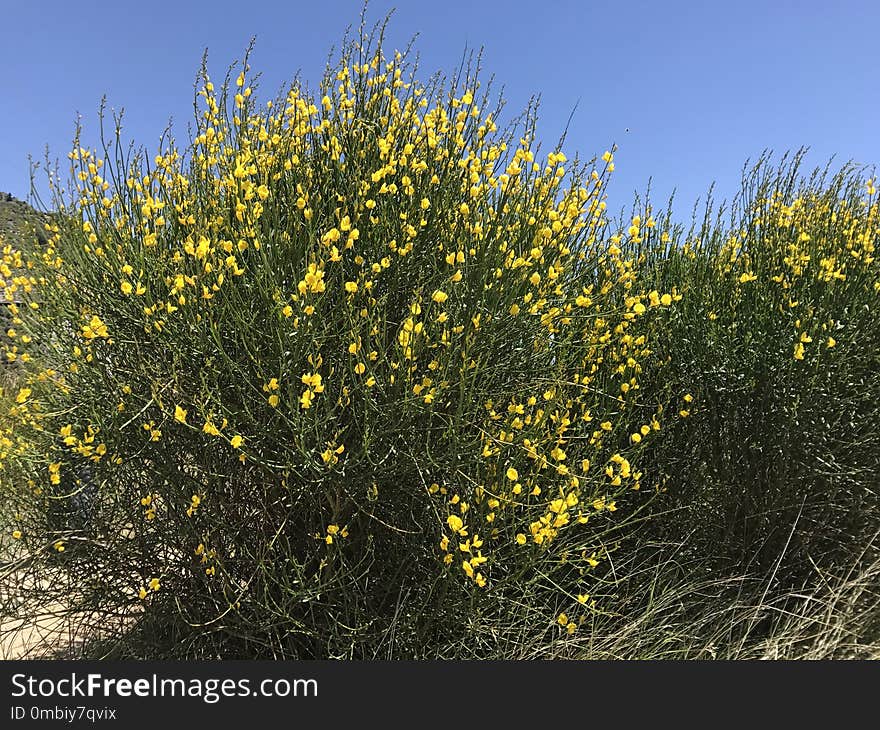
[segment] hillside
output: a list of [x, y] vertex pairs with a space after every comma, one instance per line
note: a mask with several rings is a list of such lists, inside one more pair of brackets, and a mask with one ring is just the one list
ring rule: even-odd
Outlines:
[[[34, 242], [43, 242], [45, 238], [42, 225], [47, 221], [47, 216], [38, 212], [25, 202], [17, 199], [9, 193], [0, 192], [0, 245], [4, 246], [8, 244], [19, 249], [26, 249]], [[5, 292], [5, 286], [0, 283], [0, 303], [7, 303], [8, 298]]]
[[25, 202], [17, 199], [11, 194], [0, 191], [0, 236], [8, 242], [18, 245], [25, 242], [33, 233], [35, 224], [47, 217], [38, 212]]

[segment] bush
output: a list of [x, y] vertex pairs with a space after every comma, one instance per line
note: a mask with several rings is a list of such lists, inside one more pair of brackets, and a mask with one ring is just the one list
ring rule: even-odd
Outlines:
[[689, 541], [705, 566], [739, 575], [748, 570], [766, 577], [779, 590], [795, 590], [814, 573], [857, 565], [880, 528], [880, 495], [876, 477], [880, 464], [880, 326], [875, 315], [880, 291], [880, 267], [875, 256], [880, 224], [876, 188], [864, 171], [848, 164], [832, 175], [827, 169], [801, 174], [803, 151], [774, 165], [767, 155], [745, 170], [742, 189], [726, 222], [708, 206], [703, 220], [673, 236], [672, 247], [647, 246], [640, 278], [654, 277], [656, 287], [676, 286], [684, 296], [664, 330], [659, 348], [671, 358], [664, 370], [644, 375], [643, 389], [689, 385], [694, 400], [676, 404], [682, 417], [644, 457], [668, 476], [662, 508], [673, 510], [672, 516], [653, 523], [665, 539], [681, 539], [694, 532]]
[[381, 28], [347, 43], [314, 97], [296, 81], [274, 102], [259, 106], [248, 64], [216, 88], [204, 68], [198, 82], [194, 136], [182, 149], [169, 134], [153, 158], [124, 146], [119, 123], [99, 152], [74, 143], [68, 189], [59, 193], [49, 241], [10, 282], [27, 304], [17, 308], [7, 347], [28, 372], [9, 413], [30, 454], [15, 460], [31, 480], [15, 527], [44, 588], [79, 616], [85, 654], [144, 657], [500, 657], [534, 636], [546, 646], [568, 639], [602, 603], [601, 571], [618, 531], [645, 500], [623, 498], [653, 481], [638, 456], [666, 425], [666, 392], [640, 391], [642, 368], [657, 369], [654, 341], [681, 295], [673, 288], [648, 292], [616, 237], [609, 236], [603, 192], [613, 158], [568, 163], [558, 147], [539, 164], [535, 107], [500, 129], [501, 102], [480, 86], [478, 67], [422, 85], [407, 54], [383, 55]]

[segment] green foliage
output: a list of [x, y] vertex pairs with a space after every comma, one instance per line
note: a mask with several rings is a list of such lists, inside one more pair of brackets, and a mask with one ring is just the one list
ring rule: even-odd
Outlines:
[[606, 217], [605, 187], [614, 155], [571, 163], [558, 148], [539, 161], [535, 107], [499, 129], [501, 102], [480, 85], [478, 67], [421, 85], [406, 54], [383, 55], [381, 27], [346, 44], [314, 96], [296, 82], [273, 102], [259, 106], [247, 61], [216, 88], [203, 67], [197, 86], [193, 137], [182, 148], [167, 134], [154, 157], [124, 146], [119, 121], [98, 152], [74, 143], [67, 190], [59, 190], [47, 241], [33, 251], [3, 248], [4, 290], [15, 297], [3, 352], [17, 373], [0, 394], [0, 473], [8, 556], [2, 613], [19, 617], [45, 603], [64, 606], [87, 656], [207, 658], [486, 658], [540, 656], [807, 656], [810, 632], [823, 621], [843, 638], [814, 645], [836, 656], [851, 636], [859, 651], [876, 638], [880, 357], [877, 194], [858, 169], [799, 177], [800, 156], [748, 168], [728, 221], [710, 208], [687, 232], [645, 203], [616, 230]]
[[876, 476], [880, 462], [880, 329], [876, 317], [880, 285], [875, 249], [878, 235], [877, 195], [861, 171], [847, 165], [834, 175], [826, 170], [800, 176], [801, 153], [773, 167], [766, 157], [745, 172], [742, 189], [725, 224], [710, 212], [686, 234], [679, 230], [677, 245], [644, 263], [664, 286], [676, 284], [684, 296], [663, 334], [663, 349], [672, 359], [655, 378], [656, 384], [687, 384], [695, 401], [679, 405], [690, 413], [654, 444], [649, 459], [668, 474], [665, 504], [677, 510], [672, 529], [679, 535], [694, 529], [703, 541], [696, 549], [717, 567], [771, 574], [786, 588], [794, 587], [817, 568], [851, 565], [880, 528], [880, 495]]
[[471, 67], [459, 78], [420, 85], [405, 55], [384, 58], [376, 34], [347, 45], [314, 99], [296, 84], [269, 106], [257, 108], [247, 67], [217, 90], [204, 71], [198, 88], [195, 136], [182, 152], [169, 136], [154, 159], [128, 156], [117, 135], [98, 153], [75, 144], [68, 190], [47, 247], [27, 261], [32, 273], [12, 280], [23, 299], [9, 351], [29, 372], [9, 413], [29, 446], [30, 504], [21, 521], [22, 549], [36, 550], [47, 572], [58, 563], [78, 583], [75, 609], [95, 612], [87, 633], [111, 632], [112, 655], [167, 656], [412, 657], [493, 654], [532, 631], [552, 642], [572, 636], [594, 608], [594, 572], [607, 560], [609, 535], [627, 522], [616, 502], [641, 486], [637, 444], [659, 432], [662, 403], [638, 397], [638, 373], [652, 358], [651, 341], [674, 300], [648, 305], [629, 261], [606, 239], [603, 192], [610, 161], [570, 164], [559, 150], [536, 162], [534, 109], [503, 131], [496, 125], [499, 110]]

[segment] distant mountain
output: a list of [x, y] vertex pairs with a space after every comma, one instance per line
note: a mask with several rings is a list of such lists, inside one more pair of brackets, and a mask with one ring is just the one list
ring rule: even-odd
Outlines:
[[[25, 202], [18, 200], [8, 193], [0, 192], [0, 250], [8, 244], [20, 250], [32, 249], [33, 245], [46, 242], [44, 227], [50, 217], [35, 210]], [[8, 304], [6, 289], [4, 281], [0, 286], [0, 304]]]
[[9, 193], [0, 192], [0, 239], [18, 248], [27, 247], [35, 242], [42, 242], [45, 238], [42, 225], [48, 221], [48, 216], [38, 212], [25, 202], [17, 199]]

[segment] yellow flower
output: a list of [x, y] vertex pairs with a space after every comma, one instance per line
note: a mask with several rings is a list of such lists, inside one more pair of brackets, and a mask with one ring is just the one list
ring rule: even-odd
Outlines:
[[511, 481], [517, 481], [519, 477], [518, 473], [516, 469], [511, 467], [506, 470], [506, 477]]
[[352, 281], [347, 281], [344, 286], [347, 293], [353, 294], [358, 291], [358, 286], [356, 282]]
[[522, 533], [518, 533], [515, 538], [518, 545], [525, 545], [527, 541], [526, 535]]
[[837, 343], [835, 339], [833, 337], [829, 336], [826, 344], [827, 348], [833, 348]]
[[239, 434], [235, 434], [230, 441], [231, 446], [236, 449], [240, 448], [244, 441], [243, 437]]
[[149, 582], [148, 586], [152, 591], [157, 591], [161, 588], [160, 582], [158, 578], [152, 578]]
[[205, 422], [202, 428], [203, 432], [215, 436], [219, 436], [221, 431], [213, 424], [210, 419]]
[[102, 338], [108, 338], [109, 334], [106, 326], [100, 318], [96, 315], [91, 317], [89, 324], [82, 327], [82, 336], [87, 339]]
[[12, 538], [16, 540], [22, 539], [21, 538], [23, 533], [19, 530], [14, 530], [12, 533]]
[[313, 374], [304, 374], [301, 378], [301, 382], [310, 387], [317, 393], [323, 392], [324, 388], [321, 375], [317, 373]]
[[277, 394], [273, 394], [268, 397], [268, 402], [271, 407], [278, 407], [280, 400], [279, 396]]
[[174, 416], [176, 421], [186, 424], [186, 420], [188, 411], [184, 409], [181, 406], [177, 405], [175, 407], [175, 412]]
[[558, 615], [557, 619], [557, 623], [561, 626], [566, 626], [568, 623], [568, 619], [567, 615], [563, 612]]
[[339, 461], [338, 454], [341, 454], [344, 450], [344, 445], [340, 445], [338, 448], [334, 449], [332, 445], [328, 445], [328, 448], [320, 455], [325, 464], [335, 464]]
[[459, 516], [455, 515], [449, 515], [446, 522], [450, 529], [459, 534], [463, 534], [463, 522]]
[[432, 296], [432, 300], [437, 303], [444, 303], [448, 298], [447, 294], [441, 290], [436, 290]]

